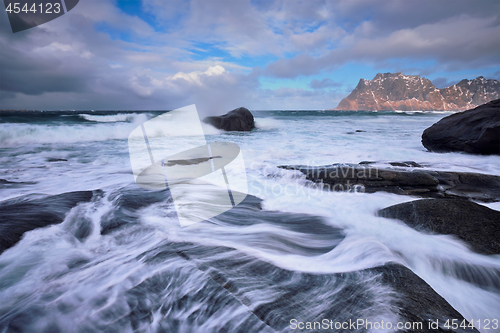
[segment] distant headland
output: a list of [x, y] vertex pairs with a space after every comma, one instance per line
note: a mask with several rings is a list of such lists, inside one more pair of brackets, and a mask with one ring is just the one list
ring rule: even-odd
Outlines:
[[480, 76], [472, 80], [464, 79], [454, 85], [440, 89], [435, 87], [429, 79], [415, 75], [406, 75], [399, 73], [378, 73], [372, 81], [361, 79], [352, 93], [341, 101], [335, 110], [393, 110], [414, 111], [418, 110], [427, 111], [458, 111], [470, 109], [493, 100], [500, 98], [500, 82], [493, 79], [486, 79]]

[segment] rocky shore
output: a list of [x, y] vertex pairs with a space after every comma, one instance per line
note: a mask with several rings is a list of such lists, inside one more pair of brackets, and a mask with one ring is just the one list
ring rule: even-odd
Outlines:
[[[251, 195], [234, 208], [189, 230], [178, 227], [171, 233], [167, 230], [175, 219], [162, 214], [172, 214], [173, 203], [169, 190], [153, 191], [127, 186], [109, 190], [70, 192], [57, 195], [33, 194], [0, 202], [0, 253], [4, 252], [5, 263], [37, 248], [27, 233], [38, 228], [46, 228], [57, 238], [60, 230], [75, 251], [74, 256], [62, 257], [55, 264], [57, 271], [44, 278], [59, 287], [64, 276], [78, 277], [89, 286], [101, 283], [94, 280], [99, 267], [104, 273], [125, 270], [109, 279], [102, 291], [110, 285], [117, 285], [109, 299], [97, 293], [86, 298], [78, 295], [69, 301], [49, 288], [40, 288], [37, 298], [50, 301], [43, 306], [56, 308], [57, 317], [74, 309], [105, 318], [82, 324], [82, 331], [143, 331], [155, 325], [159, 331], [188, 331], [190, 327], [206, 327], [214, 322], [222, 323], [220, 327], [208, 327], [207, 331], [236, 332], [293, 332], [300, 322], [309, 332], [370, 332], [383, 318], [386, 330], [410, 332], [477, 332], [458, 311], [433, 289], [429, 284], [410, 269], [412, 259], [420, 260], [419, 254], [408, 253], [376, 241], [391, 259], [377, 259], [354, 269], [322, 270], [322, 265], [342, 251], [357, 253], [370, 239], [362, 237], [362, 242], [352, 242], [349, 226], [341, 227], [320, 216], [262, 209], [262, 200]], [[485, 202], [500, 201], [500, 177], [488, 174], [434, 170], [428, 164], [411, 161], [363, 161], [357, 164], [334, 164], [323, 166], [288, 165], [279, 167], [282, 173], [295, 172], [309, 180], [307, 184], [328, 191], [344, 191], [372, 193], [380, 191], [426, 199], [390, 206], [368, 214], [377, 215], [372, 222], [384, 221], [390, 225], [386, 232], [395, 227], [417, 234], [402, 224], [423, 233], [445, 238], [471, 256], [500, 255], [500, 213], [472, 201]], [[442, 255], [434, 258], [432, 254], [425, 257], [432, 273], [459, 283], [466, 282], [481, 292], [500, 293], [500, 270], [494, 266]], [[36, 302], [19, 305], [14, 297], [9, 300], [18, 307], [12, 315], [0, 317], [0, 329], [25, 330], [37, 319], [46, 323], [44, 309]], [[211, 117], [205, 121], [218, 128], [230, 131], [247, 131], [256, 126], [249, 110], [238, 108], [221, 117]], [[303, 259], [319, 262], [314, 269], [300, 266]], [[0, 186], [11, 187], [29, 185], [0, 180]], [[122, 246], [126, 250], [107, 257], [108, 250]], [[8, 272], [4, 284], [14, 283], [18, 277]], [[226, 320], [212, 320], [229, 313], [237, 315]], [[212, 243], [210, 237], [218, 236], [221, 231], [221, 243]], [[454, 321], [461, 324], [455, 329], [444, 325]], [[149, 210], [159, 211], [152, 218], [143, 213]], [[84, 245], [95, 242], [100, 246], [88, 248]], [[371, 256], [372, 252], [360, 251], [361, 256]], [[27, 260], [43, 261], [43, 256], [32, 258]], [[158, 316], [169, 318], [156, 324]], [[162, 228], [154, 229], [158, 219]], [[286, 265], [295, 260], [300, 264]], [[398, 323], [411, 326], [396, 327]]]
[[326, 190], [361, 192], [372, 193], [381, 191], [403, 195], [411, 195], [426, 198], [463, 198], [491, 202], [500, 200], [500, 177], [486, 174], [429, 170], [412, 161], [383, 163], [362, 161], [358, 164], [336, 164], [321, 166], [303, 166], [297, 165], [277, 166], [282, 169], [300, 171], [309, 180]]
[[[472, 328], [449, 330], [443, 326], [448, 319], [468, 324], [465, 319], [424, 281], [407, 268], [397, 263], [391, 263], [358, 271], [331, 274], [298, 272], [281, 268], [230, 247], [202, 245], [195, 243], [166, 240], [136, 258], [142, 265], [154, 267], [159, 263], [186, 261], [183, 267], [187, 274], [198, 276], [199, 289], [185, 294], [173, 293], [168, 296], [169, 302], [165, 303], [164, 295], [179, 278], [184, 279], [183, 273], [164, 270], [154, 273], [126, 291], [127, 311], [120, 315], [120, 325], [129, 325], [133, 328], [149, 327], [158, 311], [175, 311], [184, 304], [204, 304], [195, 313], [196, 320], [203, 321], [215, 315], [219, 309], [230, 307], [246, 313], [234, 332], [262, 331], [291, 331], [294, 323], [317, 325], [307, 331], [316, 332], [323, 331], [368, 332], [370, 325], [379, 324], [382, 316], [385, 320], [385, 324], [395, 328], [398, 323], [410, 325], [401, 330], [408, 332], [432, 331], [437, 332], [478, 332]], [[276, 238], [269, 243], [286, 252], [288, 247], [308, 255], [320, 255], [328, 252], [341, 243], [344, 237], [343, 231], [326, 223], [318, 216], [267, 211], [261, 209], [261, 200], [250, 195], [237, 208], [220, 216], [217, 223], [247, 226], [265, 221], [290, 230], [313, 236], [314, 242], [299, 244], [281, 243]], [[4, 241], [19, 239], [25, 231], [62, 222], [69, 210], [90, 201], [99, 199], [103, 193], [99, 191], [83, 191], [35, 198], [27, 197], [1, 202], [3, 250], [14, 244]], [[115, 213], [105, 215], [101, 221], [100, 234], [111, 234], [119, 229], [133, 227], [132, 223], [119, 223], [134, 218], [137, 211], [152, 204], [168, 200], [169, 191], [149, 191], [125, 189], [122, 193]], [[89, 234], [89, 222], [82, 217], [74, 223], [72, 232], [78, 240], [83, 242]], [[11, 327], [23, 327], [23, 313], [9, 321]], [[250, 212], [259, 218], [246, 219]], [[319, 239], [324, 246], [315, 246]], [[47, 207], [56, 207], [54, 213]]]
[[451, 115], [444, 118], [424, 131], [422, 135], [422, 144], [429, 150], [435, 152], [462, 152], [474, 154], [490, 155], [493, 154], [500, 155], [500, 98], [473, 109]]
[[[79, 191], [60, 194], [51, 196], [43, 195], [28, 196], [0, 202], [0, 254], [5, 250], [15, 245], [21, 238], [25, 232], [39, 228], [61, 223], [69, 211], [80, 203], [89, 202], [95, 196], [99, 195], [102, 191]], [[82, 229], [77, 234], [87, 234], [89, 230]]]
[[430, 199], [423, 199], [400, 204], [388, 207], [383, 209], [378, 212], [379, 216], [387, 218], [397, 219], [402, 221], [409, 226], [415, 229], [426, 233], [437, 234], [453, 235], [466, 243], [475, 251], [487, 255], [500, 254], [500, 212], [467, 200], [457, 199], [440, 200]]

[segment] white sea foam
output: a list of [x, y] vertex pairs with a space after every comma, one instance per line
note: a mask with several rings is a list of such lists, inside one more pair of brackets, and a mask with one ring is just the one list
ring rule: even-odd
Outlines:
[[110, 115], [97, 115], [83, 114], [79, 114], [80, 117], [86, 120], [94, 122], [102, 122], [106, 123], [119, 122], [134, 122], [132, 123], [142, 122], [146, 121], [148, 117], [148, 114], [140, 113], [120, 113], [122, 114]]
[[255, 124], [256, 128], [263, 130], [269, 130], [276, 129], [280, 128], [281, 122], [280, 120], [273, 118], [255, 118]]
[[[200, 223], [188, 228], [181, 228], [171, 207], [166, 203], [154, 204], [140, 211], [139, 221], [145, 228], [135, 233], [103, 236], [95, 233], [84, 242], [76, 241], [72, 234], [76, 216], [85, 216], [97, 228], [101, 217], [114, 208], [109, 198], [81, 206], [70, 213], [63, 224], [27, 233], [21, 242], [0, 256], [0, 275], [9, 285], [1, 295], [12, 300], [24, 290], [36, 289], [45, 278], [63, 274], [65, 264], [75, 258], [91, 258], [92, 264], [59, 280], [54, 280], [51, 285], [64, 282], [66, 289], [64, 296], [83, 308], [76, 300], [89, 298], [85, 294], [89, 288], [107, 295], [116, 301], [128, 285], [135, 285], [154, 273], [130, 261], [165, 239], [233, 247], [284, 268], [303, 272], [326, 273], [350, 272], [391, 262], [401, 263], [411, 268], [468, 319], [492, 318], [500, 308], [499, 294], [457, 278], [446, 267], [448, 261], [477, 268], [477, 274], [500, 269], [500, 256], [485, 256], [473, 252], [461, 241], [451, 236], [433, 235], [418, 232], [399, 221], [377, 217], [375, 213], [378, 209], [416, 199], [382, 192], [374, 193], [322, 192], [306, 186], [308, 182], [300, 173], [280, 170], [275, 166], [291, 164], [324, 165], [334, 163], [358, 163], [362, 161], [415, 161], [430, 169], [486, 173], [500, 176], [500, 156], [477, 156], [458, 153], [438, 154], [427, 152], [420, 142], [422, 131], [440, 119], [444, 114], [427, 113], [411, 116], [402, 114], [361, 116], [352, 114], [326, 116], [327, 112], [319, 116], [287, 116], [257, 117], [258, 130], [248, 133], [226, 133], [205, 124], [203, 129], [209, 141], [229, 141], [240, 145], [245, 162], [247, 172], [250, 193], [263, 199], [263, 210], [308, 214], [322, 217], [327, 224], [344, 229], [346, 238], [332, 250], [320, 255], [308, 256], [298, 252], [283, 253], [283, 249], [271, 247], [263, 236], [268, 235], [307, 246], [312, 241], [302, 234], [267, 224], [248, 226], [234, 226]], [[0, 159], [0, 179], [38, 182], [29, 186], [0, 190], [3, 199], [27, 193], [43, 193], [54, 194], [76, 190], [102, 188], [110, 192], [133, 182], [126, 140], [131, 131], [142, 122], [141, 113], [133, 118], [99, 118], [91, 124], [60, 125], [1, 124], [0, 143], [5, 148]], [[162, 127], [158, 126], [152, 140], [161, 140]], [[172, 264], [180, 271], [184, 266], [176, 262], [155, 268], [161, 270]], [[68, 159], [67, 162], [47, 163], [51, 157]], [[179, 133], [189, 129], [189, 123], [179, 123]], [[484, 205], [499, 210], [498, 202]], [[102, 280], [96, 286], [94, 275]], [[177, 139], [176, 144], [182, 145], [184, 139]]]
[[121, 139], [127, 138], [128, 134], [136, 125], [129, 123], [112, 123], [108, 124], [102, 124], [93, 126], [79, 125], [74, 125], [70, 126], [66, 125], [55, 126], [47, 125], [17, 124], [3, 124], [0, 134], [0, 144], [3, 146], [15, 146], [27, 144], [69, 143], [96, 141], [103, 141]]

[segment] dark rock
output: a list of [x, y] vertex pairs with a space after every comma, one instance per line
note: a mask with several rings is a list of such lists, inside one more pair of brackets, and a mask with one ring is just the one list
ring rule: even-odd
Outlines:
[[430, 233], [453, 235], [465, 242], [475, 251], [485, 254], [500, 254], [500, 212], [496, 211], [484, 206], [462, 199], [425, 199], [400, 204], [388, 207], [379, 211], [378, 215], [384, 217], [398, 219], [417, 230]]
[[416, 167], [420, 168], [423, 167], [419, 164], [413, 161], [406, 161], [402, 162], [389, 162], [389, 164], [393, 166], [406, 167]]
[[33, 185], [37, 183], [35, 182], [19, 182], [9, 181], [5, 179], [0, 179], [0, 189], [5, 188], [17, 188], [22, 187], [26, 185]]
[[[370, 270], [382, 273], [382, 282], [393, 287], [397, 294], [395, 304], [400, 316], [407, 322], [418, 323], [423, 323], [422, 329], [413, 329], [405, 330], [405, 332], [453, 332], [453, 330], [447, 330], [441, 326], [449, 319], [450, 324], [455, 317], [460, 324], [465, 320], [466, 326], [468, 326], [467, 322], [458, 311], [457, 311], [437, 293], [423, 280], [415, 274], [410, 269], [398, 264], [387, 264]], [[440, 324], [438, 329], [429, 329], [430, 322], [435, 322], [437, 318]], [[463, 329], [459, 327], [458, 332], [479, 332], [475, 329], [469, 328]]]
[[218, 129], [221, 129], [227, 131], [250, 131], [255, 128], [255, 124], [253, 115], [249, 110], [243, 107], [241, 107], [231, 111], [224, 115], [220, 116], [212, 116], [204, 118], [204, 122], [212, 125]]
[[447, 275], [474, 285], [479, 288], [499, 294], [500, 292], [500, 268], [479, 264], [475, 264], [463, 261], [429, 258], [429, 262], [434, 270], [439, 271], [444, 275]]
[[[292, 318], [304, 322], [321, 322], [325, 319], [340, 323], [364, 319], [374, 322], [386, 317], [395, 318], [399, 321], [421, 323], [421, 328], [405, 330], [409, 332], [428, 331], [429, 323], [438, 320], [442, 323], [456, 319], [461, 324], [465, 319], [425, 282], [404, 266], [393, 264], [357, 271], [338, 273], [310, 273], [284, 269], [234, 248], [196, 244], [189, 242], [174, 242], [169, 238], [161, 242], [152, 244], [145, 251], [137, 250], [135, 258], [127, 257], [127, 263], [140, 263], [135, 276], [143, 276], [144, 279], [127, 280], [122, 294], [116, 295], [118, 306], [103, 306], [110, 304], [106, 293], [96, 295], [89, 303], [100, 320], [78, 321], [79, 331], [145, 331], [157, 320], [158, 331], [172, 332], [185, 331], [254, 332], [293, 331], [290, 327]], [[272, 238], [266, 238], [265, 227], [253, 242], [275, 244], [277, 253], [287, 247], [294, 249], [289, 253], [314, 252], [318, 255], [331, 251], [331, 244], [325, 243], [329, 239], [343, 240], [343, 236], [336, 227], [330, 225], [320, 218], [308, 215], [266, 211], [261, 209], [261, 200], [249, 195], [238, 207], [219, 216], [217, 220], [203, 222], [238, 227], [264, 223], [286, 229], [282, 238], [274, 232]], [[65, 217], [63, 213], [81, 201], [91, 200], [93, 192], [73, 192], [57, 196], [16, 199], [0, 203], [0, 213], [8, 212], [9, 223], [24, 223], [23, 218], [31, 223], [38, 219], [32, 210], [39, 210], [55, 221]], [[113, 193], [106, 197], [113, 203], [113, 211], [124, 209], [119, 216], [107, 216], [114, 219], [137, 220], [134, 211], [143, 207], [168, 200], [168, 191], [135, 191], [133, 186], [124, 191]], [[5, 316], [0, 326], [31, 333], [36, 324], [42, 322], [52, 326], [51, 319], [38, 303], [17, 306], [15, 315]], [[75, 313], [70, 307], [78, 306], [78, 302], [68, 302], [51, 288], [41, 288], [36, 296], [42, 299], [51, 299], [51, 306], [60, 310]], [[370, 330], [349, 325], [347, 329], [307, 330], [333, 332], [369, 332]], [[77, 269], [88, 262], [85, 258], [76, 258], [67, 264], [69, 269]], [[300, 233], [301, 248], [297, 251], [288, 232]], [[221, 315], [229, 310], [238, 314], [228, 319]], [[2, 216], [0, 227], [7, 220]], [[460, 331], [478, 332], [468, 328]], [[442, 327], [436, 332], [446, 332]]]
[[[404, 161], [402, 162], [388, 162], [386, 163], [392, 166], [407, 167], [417, 167], [419, 168], [423, 166], [414, 161]], [[366, 165], [379, 163], [381, 162], [371, 161], [362, 161], [357, 164], [362, 165]]]
[[134, 185], [132, 186], [127, 186], [110, 193], [109, 197], [112, 207], [101, 219], [100, 224], [101, 229], [100, 232], [102, 235], [106, 235], [124, 226], [136, 224], [139, 219], [139, 215], [138, 210], [149, 206], [156, 203], [165, 202], [172, 200], [170, 192], [168, 189], [160, 190], [147, 190]]
[[[212, 306], [196, 314], [197, 321], [209, 316], [221, 306], [232, 305], [235, 301], [251, 311], [253, 315], [248, 316], [243, 325], [250, 325], [243, 332], [263, 331], [256, 318], [275, 331], [291, 331], [291, 319], [303, 322], [320, 322], [325, 319], [340, 323], [353, 321], [361, 318], [372, 322], [381, 315], [380, 299], [388, 300], [384, 305], [389, 312], [398, 316], [399, 321], [421, 323], [421, 328], [409, 329], [405, 332], [416, 332], [429, 331], [429, 322], [438, 320], [442, 323], [456, 319], [460, 323], [465, 319], [424, 281], [407, 268], [398, 264], [387, 264], [383, 266], [353, 272], [326, 274], [305, 273], [283, 269], [231, 248], [195, 245], [191, 243], [178, 243], [167, 242], [139, 259], [147, 265], [172, 260], [177, 256], [185, 260], [204, 272], [204, 287], [190, 294], [183, 295], [182, 304], [195, 302], [199, 299], [207, 299], [200, 291], [209, 293]], [[137, 319], [132, 327], [139, 327], [141, 321], [150, 322], [153, 314], [160, 308], [166, 306], [162, 293], [169, 289], [165, 287], [175, 283], [171, 274], [166, 272], [156, 274], [128, 292], [128, 301], [132, 310], [131, 317]], [[367, 328], [349, 326], [341, 330], [333, 328], [323, 330], [329, 332], [368, 332]], [[153, 295], [140, 306], [134, 306], [149, 293]], [[444, 328], [438, 328], [436, 332], [445, 332]], [[474, 328], [464, 331], [477, 332]], [[315, 327], [314, 332], [323, 331]]]
[[263, 247], [285, 254], [299, 254], [305, 256], [314, 256], [324, 254], [333, 250], [345, 237], [343, 230], [328, 223], [321, 217], [308, 214], [289, 213], [276, 211], [262, 210], [261, 205], [262, 200], [252, 195], [247, 195], [245, 199], [233, 209], [217, 216], [212, 222], [227, 227], [245, 227], [263, 223], [278, 228], [301, 234], [301, 241], [296, 241], [286, 237], [277, 237], [275, 234], [263, 232], [260, 235], [260, 241]]
[[78, 191], [49, 196], [29, 196], [7, 200], [0, 203], [0, 253], [16, 244], [25, 232], [38, 228], [60, 223], [63, 221], [67, 213], [80, 202], [87, 202], [91, 200], [96, 191]]
[[475, 154], [493, 154], [500, 155], [500, 98], [473, 109], [451, 115], [444, 118], [424, 131], [422, 137], [422, 144], [431, 151], [438, 152], [463, 152]]
[[335, 164], [323, 166], [278, 166], [278, 168], [290, 170], [297, 170], [305, 174], [307, 179], [327, 190], [374, 193], [380, 191], [404, 195], [414, 195], [429, 198], [465, 198], [489, 202], [500, 200], [500, 176], [489, 175], [474, 173], [439, 171], [425, 170], [421, 169], [415, 170], [420, 164], [411, 161], [405, 162], [389, 162], [393, 166], [408, 168], [407, 170], [401, 168], [381, 167], [369, 161], [365, 161], [359, 164]]

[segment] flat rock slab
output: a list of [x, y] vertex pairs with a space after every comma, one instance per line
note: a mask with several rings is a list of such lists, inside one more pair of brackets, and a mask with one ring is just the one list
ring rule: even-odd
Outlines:
[[379, 216], [388, 218], [399, 219], [411, 227], [417, 230], [429, 233], [452, 235], [457, 237], [469, 245], [474, 251], [485, 254], [500, 254], [500, 212], [467, 200], [459, 199], [423, 199], [391, 206], [383, 209], [378, 212]]
[[463, 152], [475, 154], [493, 154], [500, 155], [500, 98], [473, 109], [451, 115], [444, 118], [425, 130], [422, 135], [422, 144], [429, 150], [435, 152]]
[[380, 166], [374, 162], [363, 162], [359, 164], [336, 164], [321, 166], [303, 166], [299, 165], [285, 166], [277, 166], [283, 169], [300, 171], [310, 180], [326, 190], [374, 193], [380, 191], [404, 195], [413, 195], [421, 197], [442, 198], [465, 198], [488, 202], [500, 201], [500, 177], [496, 176], [476, 173], [456, 172], [427, 170], [422, 168], [415, 162], [407, 161], [405, 162], [391, 162], [386, 166]]

